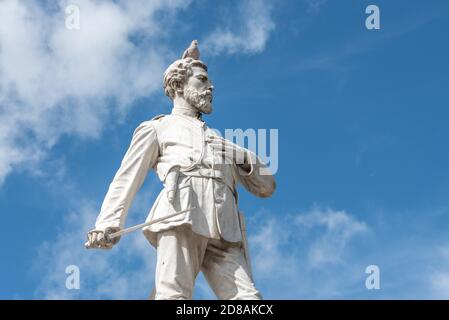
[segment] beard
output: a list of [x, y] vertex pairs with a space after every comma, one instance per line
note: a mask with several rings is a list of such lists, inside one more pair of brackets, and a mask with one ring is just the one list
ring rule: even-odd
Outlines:
[[206, 114], [210, 114], [212, 111], [212, 91], [210, 90], [206, 90], [202, 92], [200, 92], [196, 89], [188, 87], [184, 89], [184, 97], [187, 102], [192, 106], [196, 108], [199, 112]]

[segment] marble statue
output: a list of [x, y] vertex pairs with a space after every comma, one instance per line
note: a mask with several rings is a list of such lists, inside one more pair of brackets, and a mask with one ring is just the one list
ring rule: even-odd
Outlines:
[[93, 230], [88, 233], [87, 248], [109, 249], [116, 245], [121, 236], [110, 238], [108, 234], [116, 233], [124, 228], [126, 216], [136, 193], [150, 170], [155, 170], [164, 187], [156, 199], [142, 231], [150, 243], [157, 251], [154, 299], [191, 299], [196, 277], [201, 270], [218, 299], [262, 299], [261, 294], [256, 288], [252, 277], [243, 216], [239, 211], [236, 185], [240, 183], [251, 193], [259, 197], [270, 197], [275, 189], [275, 178], [268, 173], [266, 165], [251, 151], [221, 137], [218, 133], [207, 126], [202, 116], [212, 112], [212, 95], [214, 88], [208, 75], [206, 64], [199, 59], [198, 43], [195, 39], [179, 60], [172, 63], [165, 72], [163, 83], [165, 94], [174, 102], [171, 114], [157, 116], [140, 124], [135, 130], [129, 147], [109, 187]]

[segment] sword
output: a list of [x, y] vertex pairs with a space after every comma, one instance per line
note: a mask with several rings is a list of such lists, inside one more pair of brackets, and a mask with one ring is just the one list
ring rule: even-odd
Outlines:
[[[134, 226], [120, 230], [116, 232], [112, 232], [112, 230], [108, 228], [104, 231], [104, 237], [106, 242], [112, 242], [111, 240], [122, 235], [128, 234], [134, 231], [159, 222], [181, 214], [194, 209], [197, 208], [194, 206], [189, 208], [188, 208], [168, 215], [160, 218], [156, 219]], [[86, 242], [86, 248], [90, 249], [90, 247], [88, 247]]]
[[123, 229], [119, 231], [113, 233], [109, 233], [105, 232], [105, 236], [107, 242], [111, 240], [122, 235], [128, 234], [137, 230], [156, 223], [170, 218], [181, 214], [194, 209], [197, 207], [191, 207], [186, 209], [185, 209], [171, 214], [163, 217], [146, 222], [138, 225]]

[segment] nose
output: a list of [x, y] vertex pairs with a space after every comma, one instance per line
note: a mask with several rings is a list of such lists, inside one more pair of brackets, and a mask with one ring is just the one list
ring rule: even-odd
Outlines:
[[215, 90], [214, 89], [214, 86], [211, 85], [211, 87], [210, 85], [208, 89], [211, 91]]

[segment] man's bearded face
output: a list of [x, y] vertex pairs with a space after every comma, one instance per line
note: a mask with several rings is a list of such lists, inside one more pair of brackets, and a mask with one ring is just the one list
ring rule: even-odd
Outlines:
[[209, 114], [212, 112], [212, 94], [211, 90], [206, 90], [201, 92], [194, 88], [186, 86], [184, 89], [184, 96], [187, 102], [194, 107], [198, 109], [198, 111], [202, 113]]
[[207, 72], [203, 69], [199, 67], [193, 67], [193, 74], [189, 78], [187, 82], [184, 87], [184, 92], [183, 90], [184, 97], [189, 104], [196, 108], [200, 112], [206, 114], [210, 114], [212, 111], [212, 95], [213, 87], [208, 77]]

